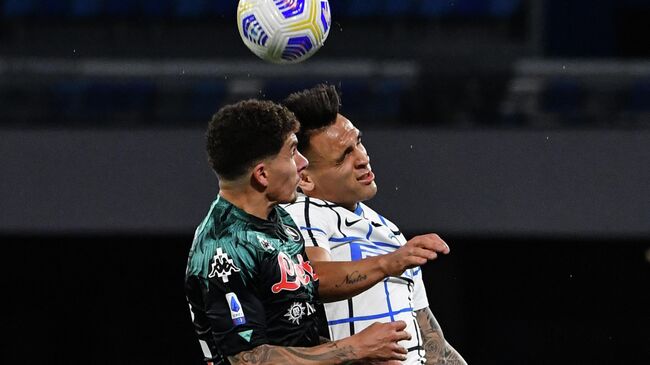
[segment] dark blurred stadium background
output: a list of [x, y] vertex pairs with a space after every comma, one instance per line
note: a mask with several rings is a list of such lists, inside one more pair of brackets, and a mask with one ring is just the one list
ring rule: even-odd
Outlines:
[[288, 93], [323, 81], [340, 85], [345, 114], [364, 130], [381, 191], [371, 204], [397, 222], [408, 235], [434, 231], [446, 238], [453, 253], [424, 267], [431, 305], [449, 338], [471, 364], [650, 364], [649, 310], [650, 221], [650, 0], [560, 0], [330, 0], [334, 25], [325, 46], [311, 60], [296, 66], [275, 66], [258, 61], [240, 41], [235, 20], [235, 0], [0, 0], [0, 239], [2, 243], [3, 332], [2, 363], [200, 364], [200, 349], [192, 330], [182, 287], [185, 261], [194, 230], [216, 192], [216, 182], [204, 159], [202, 133], [208, 119], [220, 105], [251, 96], [280, 100]]

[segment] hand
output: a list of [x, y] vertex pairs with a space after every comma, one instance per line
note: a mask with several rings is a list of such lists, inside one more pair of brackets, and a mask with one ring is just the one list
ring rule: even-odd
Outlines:
[[394, 252], [382, 256], [383, 260], [380, 263], [382, 269], [387, 276], [396, 276], [400, 275], [407, 269], [423, 265], [428, 261], [436, 259], [439, 253], [446, 254], [450, 252], [449, 246], [436, 234], [426, 234], [424, 235], [416, 236], [411, 239], [405, 244]]
[[411, 339], [411, 335], [405, 331], [406, 325], [405, 321], [397, 321], [388, 323], [374, 323], [362, 331], [348, 339], [356, 341], [352, 345], [361, 355], [363, 359], [370, 361], [374, 364], [376, 362], [383, 364], [400, 364], [400, 361], [406, 360], [407, 354], [407, 350], [402, 346], [398, 344], [399, 341]]

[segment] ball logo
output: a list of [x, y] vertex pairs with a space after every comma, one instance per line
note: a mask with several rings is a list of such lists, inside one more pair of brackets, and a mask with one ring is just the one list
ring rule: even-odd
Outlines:
[[230, 276], [232, 272], [240, 272], [240, 269], [233, 264], [233, 260], [229, 258], [227, 254], [223, 252], [221, 247], [218, 247], [215, 255], [213, 258], [212, 269], [208, 276], [209, 278], [213, 278], [215, 275], [222, 279], [225, 284], [229, 281], [228, 277]]
[[301, 287], [309, 284], [312, 280], [317, 281], [318, 277], [308, 261], [304, 261], [301, 254], [297, 254], [298, 263], [294, 263], [288, 255], [281, 251], [278, 255], [278, 262], [280, 270], [281, 281], [273, 285], [271, 289], [273, 293], [278, 293], [283, 290], [295, 291]]
[[305, 4], [305, 0], [275, 0], [276, 5], [281, 12], [284, 18], [288, 18], [302, 14], [304, 10]]

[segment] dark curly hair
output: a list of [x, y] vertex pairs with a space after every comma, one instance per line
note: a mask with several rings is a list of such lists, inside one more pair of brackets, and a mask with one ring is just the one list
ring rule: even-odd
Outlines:
[[315, 87], [290, 94], [282, 103], [291, 111], [292, 111], [300, 122], [301, 128], [297, 134], [298, 140], [298, 149], [302, 152], [306, 152], [309, 147], [309, 138], [316, 132], [335, 123], [341, 105], [339, 93], [334, 85], [320, 84]]
[[300, 125], [293, 113], [285, 107], [270, 101], [264, 101], [251, 99], [222, 107], [212, 118], [209, 123], [206, 135], [208, 156], [210, 165], [220, 178], [231, 180], [241, 177], [252, 165], [265, 158], [277, 154], [281, 149], [289, 134], [297, 131]]

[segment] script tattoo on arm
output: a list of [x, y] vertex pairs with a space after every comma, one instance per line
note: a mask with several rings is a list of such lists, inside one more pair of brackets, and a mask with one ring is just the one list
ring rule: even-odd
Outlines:
[[431, 365], [468, 365], [462, 357], [445, 339], [441, 328], [430, 309], [428, 307], [423, 309], [416, 311], [416, 318], [422, 335], [424, 348], [426, 352], [426, 364]]
[[352, 285], [366, 280], [368, 276], [357, 271], [355, 271], [345, 276], [344, 280], [334, 286], [337, 288], [341, 287], [345, 285]]
[[352, 347], [348, 346], [341, 347], [335, 342], [329, 342], [329, 343], [311, 348], [297, 347], [282, 347], [267, 345], [261, 345], [249, 351], [245, 351], [233, 356], [229, 356], [229, 360], [232, 365], [281, 364], [351, 364], [356, 357]]

